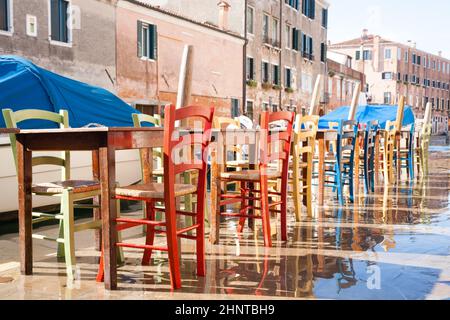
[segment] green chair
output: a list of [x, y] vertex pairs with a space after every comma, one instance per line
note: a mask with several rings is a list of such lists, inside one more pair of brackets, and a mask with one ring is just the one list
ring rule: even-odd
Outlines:
[[[58, 242], [57, 257], [65, 257], [67, 277], [73, 280], [76, 263], [74, 233], [80, 231], [91, 229], [101, 229], [101, 220], [96, 220], [85, 223], [74, 224], [74, 208], [78, 207], [87, 208], [98, 208], [98, 206], [82, 204], [74, 204], [77, 201], [100, 196], [100, 185], [98, 181], [76, 180], [71, 180], [70, 173], [70, 151], [63, 151], [60, 156], [36, 156], [32, 158], [32, 166], [47, 165], [52, 165], [61, 167], [61, 181], [46, 183], [37, 183], [32, 185], [32, 189], [33, 195], [58, 197], [62, 198], [61, 199], [60, 213], [52, 213], [32, 212], [33, 224], [49, 220], [59, 220], [59, 234], [57, 238], [52, 238], [44, 235], [36, 234], [31, 235], [35, 239], [50, 240]], [[59, 114], [47, 111], [31, 109], [27, 109], [14, 112], [12, 109], [3, 109], [2, 112], [7, 128], [18, 128], [18, 124], [26, 120], [45, 120], [59, 124], [60, 128], [69, 128], [68, 112], [62, 109]], [[10, 141], [17, 171], [16, 134], [10, 134]]]

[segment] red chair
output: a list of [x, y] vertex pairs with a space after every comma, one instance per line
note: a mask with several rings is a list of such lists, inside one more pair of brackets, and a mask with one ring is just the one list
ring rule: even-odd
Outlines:
[[[226, 217], [240, 217], [238, 229], [238, 233], [242, 231], [246, 218], [262, 219], [264, 239], [264, 244], [267, 248], [272, 246], [270, 220], [270, 212], [280, 213], [281, 217], [281, 236], [283, 241], [287, 241], [287, 188], [289, 163], [292, 135], [292, 131], [295, 114], [292, 112], [278, 112], [270, 113], [266, 111], [261, 114], [261, 130], [259, 142], [260, 156], [258, 169], [227, 172], [221, 172], [219, 176], [220, 180], [226, 183], [235, 181], [240, 182], [242, 187], [240, 194], [226, 194], [226, 187], [223, 191], [218, 188], [218, 193], [217, 198], [220, 199], [219, 207], [221, 208], [232, 202], [231, 200], [240, 199], [241, 207], [239, 213], [221, 212], [219, 214]], [[286, 124], [286, 128], [282, 130], [269, 130], [270, 124], [284, 120]], [[280, 190], [269, 192], [269, 182], [279, 182]], [[249, 210], [260, 210], [260, 215], [249, 214]], [[260, 201], [260, 207], [257, 207], [248, 201]], [[279, 197], [279, 201], [273, 201], [269, 203], [269, 197]], [[278, 145], [277, 151], [273, 149]], [[259, 189], [255, 188], [259, 184]], [[279, 205], [281, 209], [276, 209]]]
[[[211, 128], [215, 108], [194, 106], [177, 109], [172, 105], [165, 107], [164, 134], [164, 183], [147, 183], [132, 186], [116, 188], [116, 197], [120, 199], [146, 201], [146, 219], [116, 218], [118, 231], [141, 225], [147, 225], [146, 241], [145, 245], [119, 242], [115, 245], [119, 247], [138, 248], [144, 250], [142, 265], [148, 265], [150, 261], [153, 250], [168, 251], [171, 283], [173, 289], [181, 288], [180, 264], [178, 250], [177, 237], [196, 240], [197, 270], [197, 275], [205, 277], [204, 218], [207, 162], [203, 158], [210, 142]], [[196, 209], [191, 212], [181, 211], [176, 208], [176, 198], [188, 195], [197, 195]], [[176, 184], [176, 176], [188, 171], [198, 171], [198, 184]], [[201, 133], [186, 129], [175, 128], [175, 121], [187, 122], [201, 120], [203, 127]], [[192, 216], [194, 221], [192, 225], [177, 229], [177, 215]], [[165, 233], [167, 238], [167, 247], [154, 245], [155, 233]], [[96, 281], [103, 281], [103, 254], [102, 256]], [[165, 213], [165, 221], [156, 221], [155, 212]], [[164, 208], [155, 208], [155, 202], [164, 202]], [[193, 230], [197, 231], [194, 235], [186, 233]], [[181, 155], [183, 159], [176, 159]]]

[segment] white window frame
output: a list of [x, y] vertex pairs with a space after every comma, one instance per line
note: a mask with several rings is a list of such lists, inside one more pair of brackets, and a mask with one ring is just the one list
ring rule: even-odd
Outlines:
[[72, 0], [64, 0], [69, 3], [68, 4], [68, 21], [71, 21], [70, 26], [68, 26], [68, 42], [64, 42], [53, 40], [51, 38], [51, 0], [47, 0], [48, 8], [48, 38], [51, 45], [53, 45], [71, 48], [73, 43], [73, 39], [72, 12]]
[[[285, 49], [290, 50], [292, 50], [293, 45], [292, 40], [293, 35], [292, 37], [293, 28], [292, 25], [288, 24], [285, 24], [285, 36], [287, 36], [286, 42]], [[288, 6], [290, 7], [289, 4]], [[288, 30], [288, 34], [287, 32]]]
[[[253, 6], [247, 5], [247, 11], [249, 8], [252, 9], [253, 13], [252, 18], [252, 24], [251, 22], [252, 28], [252, 32], [251, 32], [247, 29], [247, 34], [250, 35], [254, 36], [255, 32], [255, 8]], [[249, 18], [247, 13], [247, 24], [248, 22], [248, 18]], [[245, 27], [247, 28], [247, 26]]]
[[[33, 37], [37, 37], [38, 33], [38, 25], [37, 16], [32, 15], [28, 14], [26, 16], [26, 32], [27, 36]], [[35, 29], [34, 33], [33, 31], [32, 33], [30, 29], [29, 28], [30, 24], [29, 23], [31, 19], [34, 19]]]
[[8, 31], [2, 30], [0, 30], [0, 35], [11, 36], [14, 34], [14, 14], [13, 16], [14, 10], [14, 1], [12, 0], [8, 0], [8, 17], [9, 27], [8, 25], [9, 30]]
[[[150, 22], [152, 21], [141, 19], [136, 20], [139, 21], [144, 24], [146, 24], [148, 28], [149, 28], [150, 25], [156, 26], [158, 25], [154, 22]], [[140, 59], [145, 61], [156, 62], [156, 60], [146, 56], [142, 55], [140, 58]], [[140, 39], [137, 39], [137, 43], [139, 40]], [[150, 30], [150, 29], [148, 29], [148, 33]], [[143, 37], [143, 33], [142, 31], [142, 35]]]
[[[384, 53], [384, 59], [387, 60], [388, 60], [392, 59], [392, 49], [390, 48], [385, 48]], [[387, 57], [387, 52], [389, 52], [389, 57]]]

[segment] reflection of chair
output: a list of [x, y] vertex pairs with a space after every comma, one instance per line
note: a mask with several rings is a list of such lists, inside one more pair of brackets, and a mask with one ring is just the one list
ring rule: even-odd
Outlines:
[[[70, 169], [70, 152], [64, 150], [60, 156], [38, 156], [32, 158], [32, 166], [45, 165], [53, 165], [61, 167], [61, 180], [54, 182], [33, 184], [32, 191], [34, 195], [57, 197], [61, 197], [61, 208], [59, 213], [53, 214], [49, 213], [33, 212], [33, 223], [36, 223], [48, 220], [59, 220], [60, 227], [58, 238], [52, 238], [45, 235], [33, 234], [34, 239], [52, 240], [58, 242], [58, 257], [65, 257], [66, 269], [68, 278], [73, 279], [73, 274], [76, 263], [74, 233], [88, 229], [97, 229], [101, 228], [101, 221], [96, 221], [78, 224], [74, 224], [74, 207], [78, 206], [74, 202], [95, 197], [100, 195], [100, 186], [99, 181], [71, 180]], [[33, 119], [36, 120], [49, 121], [58, 124], [60, 128], [69, 128], [68, 112], [62, 109], [59, 114], [41, 110], [22, 110], [14, 112], [10, 109], [3, 109], [3, 114], [7, 128], [16, 128], [20, 122]], [[12, 133], [10, 137], [12, 149], [17, 170], [16, 137]], [[82, 207], [90, 207], [94, 208], [94, 206], [83, 205]]]
[[[410, 124], [410, 130], [406, 135], [403, 140], [405, 145], [400, 147], [400, 164], [401, 168], [406, 168], [407, 170], [408, 175], [412, 181], [414, 178], [414, 128], [415, 128], [414, 124]], [[402, 135], [405, 135], [405, 133], [401, 132]]]
[[301, 210], [302, 206], [301, 202], [302, 196], [307, 207], [308, 216], [312, 216], [312, 180], [313, 160], [315, 149], [316, 137], [318, 126], [319, 116], [304, 116], [296, 115], [293, 150], [292, 180], [290, 181], [293, 185], [293, 193], [296, 219], [300, 222], [301, 214]]
[[[350, 201], [353, 202], [354, 196], [354, 190], [353, 186], [354, 180], [353, 174], [354, 170], [354, 158], [356, 139], [358, 127], [356, 121], [350, 120], [345, 121], [341, 120], [335, 129], [337, 130], [337, 138], [335, 142], [335, 146], [332, 146], [329, 155], [325, 159], [325, 186], [330, 187], [337, 191], [337, 193], [340, 205], [344, 205], [343, 188], [345, 184], [349, 184], [350, 194]], [[332, 180], [328, 180], [331, 176]]]
[[[209, 136], [214, 112], [214, 107], [188, 107], [177, 109], [172, 105], [165, 107], [164, 136], [164, 183], [146, 183], [139, 185], [117, 188], [115, 192], [117, 197], [121, 199], [146, 201], [146, 219], [117, 218], [117, 230], [122, 230], [140, 225], [147, 225], [145, 245], [119, 242], [114, 245], [121, 247], [144, 249], [142, 264], [145, 265], [149, 264], [153, 250], [168, 251], [171, 282], [173, 289], [181, 287], [180, 263], [178, 254], [179, 250], [177, 238], [196, 240], [197, 272], [199, 276], [205, 276], [204, 243], [204, 217], [206, 186], [206, 162], [204, 158], [197, 159], [198, 153], [202, 158], [210, 142]], [[175, 122], [191, 119], [191, 118], [202, 119], [204, 133], [190, 133], [186, 130], [184, 134], [175, 127]], [[176, 198], [193, 194], [197, 195], [197, 208], [191, 212], [177, 210], [176, 203]], [[198, 171], [198, 184], [179, 184], [175, 183], [176, 176], [192, 170]], [[193, 217], [194, 224], [178, 229], [177, 224], [177, 215]], [[165, 233], [167, 238], [167, 246], [154, 245], [155, 233]], [[165, 221], [155, 221], [155, 214], [158, 210], [165, 213]], [[99, 267], [98, 281], [103, 278], [103, 258]], [[155, 202], [164, 202], [165, 209], [155, 208]], [[199, 149], [199, 153], [189, 151], [196, 147]], [[188, 232], [195, 230], [195, 235], [189, 235]]]
[[[276, 112], [270, 113], [266, 111], [261, 114], [260, 146], [260, 154], [259, 167], [255, 170], [245, 170], [233, 172], [220, 172], [219, 179], [223, 182], [240, 182], [242, 187], [243, 193], [239, 195], [228, 194], [225, 189], [223, 195], [219, 187], [217, 197], [220, 201], [219, 208], [226, 205], [232, 200], [241, 199], [241, 207], [239, 213], [220, 212], [219, 214], [223, 216], [236, 217], [240, 218], [238, 231], [241, 231], [246, 218], [255, 218], [262, 219], [263, 224], [264, 244], [268, 247], [272, 246], [270, 227], [270, 212], [281, 213], [281, 234], [283, 242], [287, 240], [287, 227], [286, 223], [287, 205], [287, 187], [288, 171], [294, 113], [290, 112]], [[287, 122], [287, 126], [285, 131], [269, 131], [269, 127], [270, 123], [283, 120]], [[269, 192], [268, 184], [269, 180], [277, 180], [281, 180], [280, 189], [275, 192]], [[245, 204], [247, 200], [258, 200], [260, 203], [260, 207]], [[268, 166], [274, 162], [281, 164], [281, 172]], [[250, 215], [248, 212], [255, 209], [260, 210], [261, 215]], [[279, 196], [281, 201], [274, 201], [269, 204], [269, 197]], [[280, 210], [273, 208], [273, 207], [281, 206]], [[257, 183], [259, 185], [259, 189], [254, 188]], [[260, 196], [251, 196], [256, 193]]]

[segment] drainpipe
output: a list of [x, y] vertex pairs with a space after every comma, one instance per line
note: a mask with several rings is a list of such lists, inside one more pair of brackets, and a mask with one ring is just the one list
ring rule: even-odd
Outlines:
[[245, 106], [246, 108], [247, 93], [246, 74], [247, 62], [246, 58], [247, 54], [247, 46], [248, 42], [247, 33], [247, 21], [248, 17], [247, 16], [247, 12], [248, 0], [245, 0], [244, 3], [244, 35], [243, 56], [243, 82], [242, 97], [243, 101], [242, 108], [242, 114], [244, 114]]
[[[279, 78], [279, 82], [281, 85], [283, 76], [282, 57], [282, 50], [283, 46], [282, 40], [283, 20], [282, 21], [283, 16], [282, 11], [283, 13], [283, 1], [280, 1], [280, 5], [279, 30], [279, 41], [280, 45], [279, 58], [279, 73], [280, 73]], [[278, 107], [279, 105], [279, 110], [283, 110], [282, 104], [282, 100], [283, 90], [279, 90], [279, 100]], [[292, 76], [292, 71], [291, 73], [291, 78]]]

